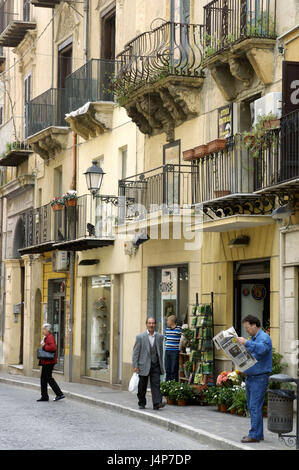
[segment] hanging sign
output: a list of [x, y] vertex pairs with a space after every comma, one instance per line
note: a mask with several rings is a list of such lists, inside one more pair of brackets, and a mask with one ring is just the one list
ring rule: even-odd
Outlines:
[[231, 104], [225, 106], [218, 109], [218, 137], [222, 139], [228, 138], [232, 137], [233, 133], [233, 107]]

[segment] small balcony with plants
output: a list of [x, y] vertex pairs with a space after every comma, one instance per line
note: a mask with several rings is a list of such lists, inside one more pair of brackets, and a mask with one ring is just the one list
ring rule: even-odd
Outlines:
[[230, 101], [234, 100], [243, 91], [258, 81], [265, 85], [271, 84], [273, 79], [274, 63], [274, 51], [277, 35], [277, 22], [276, 18], [277, 0], [213, 0], [204, 7], [204, 34], [203, 38], [204, 56], [204, 65], [208, 68], [225, 98]]
[[126, 109], [127, 113], [139, 128], [141, 132], [150, 136], [166, 132], [167, 141], [174, 141], [174, 129], [186, 121], [198, 115], [200, 111], [200, 94], [203, 83], [202, 62], [202, 44], [203, 26], [198, 24], [186, 24], [170, 22], [163, 22], [161, 25], [136, 37], [126, 45], [124, 49], [117, 57], [117, 71], [114, 83], [114, 88], [118, 103]]
[[97, 195], [93, 196], [89, 194], [78, 197], [76, 191], [70, 191], [60, 198], [56, 198], [51, 202], [52, 212], [54, 217], [55, 237], [55, 241], [54, 248], [61, 250], [83, 251], [85, 250], [113, 245], [115, 240], [115, 228], [118, 222], [118, 197]]
[[30, 0], [8, 0], [0, 6], [0, 47], [17, 47], [23, 41], [28, 31], [36, 30], [36, 22], [32, 19], [30, 9]]
[[299, 190], [299, 110], [283, 116], [280, 120], [279, 126], [273, 126], [262, 133], [248, 133], [248, 145], [258, 161], [258, 183], [255, 189], [261, 194], [271, 194], [280, 198], [281, 202], [285, 199], [294, 199]]
[[62, 196], [56, 197], [47, 205], [27, 211], [24, 215], [25, 237], [25, 244], [21, 254], [40, 253], [54, 249], [65, 251], [80, 251], [113, 245], [115, 240], [115, 228], [118, 222], [118, 198], [111, 196], [96, 196], [94, 197], [90, 194], [78, 197], [76, 191], [70, 191]]
[[16, 167], [20, 165], [28, 159], [28, 158], [33, 152], [29, 145], [23, 141], [13, 141], [15, 142], [10, 142], [6, 144], [5, 150], [0, 156], [0, 166]]
[[51, 88], [45, 92], [30, 101], [25, 108], [25, 136], [33, 151], [38, 154], [45, 160], [55, 157], [56, 152], [59, 152], [66, 148], [67, 142], [66, 136], [69, 132], [68, 124], [65, 121], [66, 106], [65, 95], [65, 89], [61, 89]]
[[84, 139], [93, 138], [112, 129], [112, 118], [113, 110], [115, 106], [113, 93], [111, 84], [115, 75], [116, 62], [114, 60], [92, 59], [85, 64], [66, 78], [66, 120], [74, 131]]

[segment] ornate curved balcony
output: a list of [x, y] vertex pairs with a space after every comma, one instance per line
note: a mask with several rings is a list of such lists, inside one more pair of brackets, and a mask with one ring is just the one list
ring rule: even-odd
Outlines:
[[204, 48], [204, 64], [210, 71], [225, 99], [229, 101], [236, 99], [238, 95], [250, 87], [261, 85], [268, 85], [272, 83], [274, 67], [274, 51], [277, 34], [276, 12], [277, 8], [276, 0], [213, 0], [204, 7], [205, 25], [203, 42]]
[[114, 88], [120, 105], [124, 106], [128, 114], [144, 134], [153, 135], [166, 132], [168, 141], [172, 141], [174, 137], [174, 128], [198, 114], [200, 110], [199, 96], [203, 82], [202, 65], [202, 41], [203, 25], [166, 22], [161, 26], [140, 35], [126, 45], [125, 49], [118, 55], [118, 70], [116, 76]]

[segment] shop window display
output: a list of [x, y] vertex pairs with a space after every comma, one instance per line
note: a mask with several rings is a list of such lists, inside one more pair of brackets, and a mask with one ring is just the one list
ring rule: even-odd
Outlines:
[[109, 276], [97, 276], [99, 277], [88, 278], [87, 283], [87, 334], [86, 375], [96, 379], [109, 381], [110, 375], [110, 309], [111, 287], [111, 282]]

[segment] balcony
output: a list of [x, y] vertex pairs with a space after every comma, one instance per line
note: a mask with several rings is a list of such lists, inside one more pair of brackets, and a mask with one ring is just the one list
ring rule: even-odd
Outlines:
[[113, 196], [97, 196], [94, 198], [90, 195], [85, 195], [78, 198], [75, 206], [66, 207], [61, 211], [55, 212], [55, 233], [57, 234], [55, 248], [61, 250], [80, 251], [113, 245], [115, 238], [115, 227], [118, 221], [118, 198]]
[[86, 140], [91, 137], [93, 138], [112, 128], [112, 114], [115, 106], [114, 101], [114, 96], [112, 90], [112, 84], [115, 73], [115, 61], [102, 60], [98, 59], [92, 59], [67, 77], [66, 82], [66, 105], [67, 115], [66, 120], [75, 132]]
[[[123, 202], [119, 212], [119, 226], [124, 225], [125, 232], [130, 231], [134, 232], [136, 227], [143, 227], [159, 225], [171, 221], [180, 221], [180, 216], [189, 217], [194, 213], [192, 207], [197, 203], [197, 194], [195, 168], [190, 165], [165, 165], [160, 167], [119, 181], [119, 196]], [[121, 232], [123, 228], [119, 227], [118, 231]]]
[[54, 242], [53, 221], [53, 213], [50, 204], [34, 209], [32, 209], [23, 214], [23, 220], [25, 232], [23, 249], [19, 250], [21, 255], [38, 253], [42, 253], [51, 250]]
[[274, 49], [277, 36], [276, 11], [276, 0], [259, 1], [255, 0], [213, 0], [204, 7], [205, 24], [204, 37], [204, 64], [210, 71], [225, 99], [232, 102], [240, 93], [245, 91], [248, 87], [259, 84], [268, 85], [272, 83], [274, 67]]
[[260, 152], [257, 163], [258, 171], [257, 191], [262, 194], [270, 194], [275, 195], [281, 198], [289, 197], [299, 192], [299, 110], [281, 117], [281, 127], [267, 132], [264, 147]]
[[24, 215], [25, 233], [25, 243], [24, 247], [20, 252], [22, 255], [36, 253], [40, 253], [54, 249], [65, 251], [80, 251], [113, 245], [115, 238], [115, 226], [118, 221], [118, 198], [113, 196], [99, 196], [93, 199], [91, 195], [86, 195], [79, 197], [76, 201], [76, 205], [68, 207], [62, 205], [61, 210], [53, 210], [50, 204], [39, 208], [30, 210]]
[[17, 47], [22, 41], [25, 37], [28, 31], [36, 29], [36, 21], [30, 21], [30, 4], [29, 0], [24, 3], [22, 15], [15, 12], [17, 9], [10, 0], [6, 0], [8, 1], [4, 5], [5, 11], [4, 9], [3, 14], [0, 20], [0, 46], [5, 47]]
[[27, 140], [34, 152], [38, 153], [43, 159], [47, 160], [55, 157], [56, 152], [62, 151], [66, 146], [66, 135], [69, 131], [65, 120], [65, 113], [66, 109], [65, 100], [65, 90], [52, 88], [32, 100], [27, 104], [25, 112], [25, 135]]
[[167, 216], [204, 214], [206, 231], [218, 231], [262, 225], [273, 222], [270, 216], [274, 207], [274, 198], [268, 195], [263, 197], [255, 193], [257, 178], [257, 164], [248, 151], [235, 143], [230, 143], [225, 150], [207, 155], [191, 165], [167, 165], [145, 173], [128, 178], [119, 182], [119, 195], [131, 199], [132, 203], [126, 206], [124, 217], [119, 218], [135, 229], [133, 222], [145, 221], [144, 228], [149, 221], [160, 219], [161, 224]]
[[186, 121], [198, 115], [200, 111], [200, 93], [203, 83], [202, 66], [202, 44], [203, 26], [167, 22], [158, 27], [138, 36], [126, 45], [124, 50], [117, 57], [119, 63], [114, 85], [115, 90], [119, 104], [124, 107], [134, 123], [138, 126], [141, 132], [150, 136], [166, 132], [168, 142], [174, 140], [174, 129]]
[[3, 166], [17, 167], [27, 160], [29, 156], [33, 153], [29, 145], [24, 142], [19, 142], [17, 141], [12, 143], [7, 144], [4, 152], [0, 156], [0, 165]]

